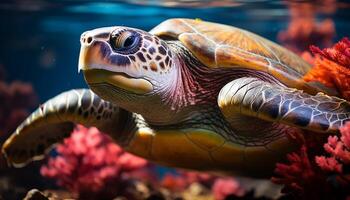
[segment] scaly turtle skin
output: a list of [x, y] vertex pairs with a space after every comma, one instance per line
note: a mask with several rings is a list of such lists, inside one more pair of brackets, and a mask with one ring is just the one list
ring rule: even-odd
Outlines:
[[95, 126], [109, 134], [128, 151], [150, 160], [164, 165], [182, 168], [230, 173], [251, 176], [263, 176], [271, 173], [276, 162], [280, 161], [287, 153], [295, 150], [298, 144], [287, 136], [295, 134], [300, 135], [307, 129], [320, 134], [337, 134], [339, 129], [350, 117], [350, 103], [335, 96], [336, 92], [318, 83], [307, 83], [301, 78], [311, 67], [299, 57], [280, 46], [250, 32], [229, 26], [189, 19], [171, 19], [163, 22], [148, 33], [141, 30], [120, 26], [96, 29], [82, 34], [79, 65], [91, 90], [84, 89], [69, 91], [59, 95], [40, 106], [16, 131], [3, 145], [3, 152], [12, 165], [21, 166], [33, 159], [39, 159], [50, 146], [68, 136], [72, 129], [74, 123], [81, 123], [87, 126]]

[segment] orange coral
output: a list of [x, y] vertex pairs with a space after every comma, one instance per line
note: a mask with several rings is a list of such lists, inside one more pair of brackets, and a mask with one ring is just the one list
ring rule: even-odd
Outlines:
[[316, 81], [320, 82], [329, 87], [335, 88], [341, 95], [344, 99], [350, 100], [350, 39], [344, 38], [336, 44], [332, 48], [328, 48], [321, 50], [313, 45], [311, 48], [311, 50], [316, 56], [314, 67], [305, 75], [304, 80], [309, 81]]
[[299, 54], [303, 51], [307, 49], [311, 44], [315, 44], [323, 46], [330, 46], [333, 38], [335, 34], [335, 26], [333, 20], [329, 18], [320, 21], [316, 18], [318, 13], [324, 13], [329, 14], [335, 12], [336, 8], [335, 0], [325, 0], [327, 1], [305, 2], [302, 3], [298, 2], [289, 2], [287, 3], [291, 17], [290, 22], [286, 30], [279, 32], [278, 36], [278, 40], [286, 47], [295, 52]]

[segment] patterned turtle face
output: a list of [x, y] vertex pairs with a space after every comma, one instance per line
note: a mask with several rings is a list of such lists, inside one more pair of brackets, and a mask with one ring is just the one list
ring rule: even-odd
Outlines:
[[149, 93], [158, 88], [161, 88], [173, 73], [172, 72], [173, 60], [171, 51], [165, 42], [147, 32], [141, 30], [125, 27], [107, 27], [88, 31], [82, 34], [81, 39], [81, 49], [79, 61], [79, 69], [83, 70], [86, 80], [89, 85], [97, 83], [107, 83], [118, 87], [130, 92], [138, 94], [144, 94]]

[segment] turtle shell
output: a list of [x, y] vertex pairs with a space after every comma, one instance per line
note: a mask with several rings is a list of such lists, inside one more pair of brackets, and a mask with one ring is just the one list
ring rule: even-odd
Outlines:
[[303, 76], [310, 70], [311, 66], [297, 55], [277, 44], [248, 31], [231, 26], [197, 20], [180, 19], [170, 19], [163, 22], [149, 32], [164, 39], [176, 39], [182, 42], [186, 48], [192, 52], [202, 63], [211, 68], [243, 68], [262, 71], [271, 75], [288, 87], [301, 89], [309, 93], [314, 94], [321, 91], [325, 93], [334, 95], [336, 92], [326, 87], [320, 83], [308, 83], [303, 80]]

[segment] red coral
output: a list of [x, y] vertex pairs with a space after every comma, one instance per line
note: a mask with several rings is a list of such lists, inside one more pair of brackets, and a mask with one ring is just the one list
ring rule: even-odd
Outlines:
[[327, 158], [324, 156], [318, 156], [314, 158], [316, 162], [320, 167], [321, 168], [326, 171], [341, 173], [342, 171], [342, 165], [333, 157]]
[[314, 197], [313, 194], [316, 188], [320, 189], [324, 187], [324, 179], [323, 175], [319, 173], [310, 160], [308, 154], [306, 146], [302, 146], [299, 152], [292, 153], [287, 155], [287, 159], [290, 164], [277, 163], [276, 166], [275, 173], [280, 177], [273, 177], [272, 181], [278, 184], [282, 184], [285, 186], [282, 191], [286, 193], [291, 192], [298, 195], [299, 197], [303, 197], [307, 196], [310, 197]]
[[311, 44], [315, 44], [323, 46], [327, 46], [331, 45], [333, 36], [335, 35], [335, 29], [334, 22], [330, 19], [326, 19], [320, 22], [317, 21], [316, 16], [319, 13], [330, 13], [334, 12], [336, 8], [334, 6], [335, 4], [333, 0], [326, 1], [317, 1], [317, 3], [313, 3], [305, 2], [301, 3], [289, 2], [287, 3], [290, 13], [291, 19], [287, 29], [278, 33], [278, 39], [282, 44], [296, 53], [300, 53], [308, 48]]
[[53, 158], [50, 158], [47, 165], [41, 168], [41, 174], [46, 177], [56, 179], [58, 184], [65, 187], [71, 191], [79, 194], [80, 198], [86, 199], [107, 198], [115, 197], [120, 191], [125, 177], [130, 178], [129, 174], [137, 170], [144, 168], [148, 164], [146, 160], [137, 157], [125, 152], [107, 136], [101, 133], [95, 128], [87, 129], [79, 125], [69, 138], [65, 139], [63, 144], [57, 145], [57, 151], [59, 155]]
[[216, 179], [212, 187], [212, 191], [215, 199], [218, 200], [222, 200], [226, 199], [230, 196], [236, 196], [240, 197], [244, 195], [245, 192], [244, 191], [241, 187], [239, 182], [236, 179], [232, 178], [220, 178]]
[[311, 51], [315, 54], [318, 54], [324, 58], [334, 62], [338, 64], [339, 65], [343, 66], [346, 68], [350, 69], [350, 40], [347, 38], [343, 38], [342, 40], [337, 43], [331, 48], [326, 48], [322, 50], [319, 48], [313, 45], [310, 47]]
[[[294, 195], [294, 197], [302, 199], [335, 199], [344, 198], [349, 195], [350, 183], [350, 176], [347, 171], [342, 170], [346, 167], [347, 169], [350, 162], [350, 122], [341, 128], [340, 127], [341, 135], [340, 139], [336, 136], [329, 136], [327, 143], [323, 145], [325, 152], [315, 151], [314, 144], [319, 143], [319, 141], [310, 139], [305, 140], [305, 143], [299, 151], [287, 155], [288, 164], [277, 163], [275, 173], [279, 176], [271, 178], [273, 182], [284, 185], [282, 192]], [[323, 155], [328, 152], [331, 156], [329, 158]], [[318, 154], [323, 156], [314, 156]]]
[[316, 55], [315, 64], [313, 68], [304, 76], [304, 80], [309, 81], [317, 81], [322, 83], [327, 86], [335, 89], [340, 92], [341, 96], [346, 99], [350, 101], [350, 39], [344, 38], [336, 44], [332, 48], [328, 48], [321, 50], [313, 45], [311, 48], [312, 52]]

